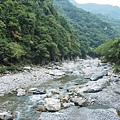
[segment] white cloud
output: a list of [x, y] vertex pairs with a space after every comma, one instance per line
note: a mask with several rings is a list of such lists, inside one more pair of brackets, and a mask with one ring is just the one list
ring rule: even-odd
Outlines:
[[109, 4], [115, 6], [120, 6], [120, 1], [118, 0], [74, 0], [78, 3], [82, 3], [81, 4], [87, 3], [91, 3], [104, 4]]

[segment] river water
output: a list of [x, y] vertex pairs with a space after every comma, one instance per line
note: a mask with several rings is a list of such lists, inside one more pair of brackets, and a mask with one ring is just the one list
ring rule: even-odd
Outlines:
[[[30, 93], [26, 94], [25, 96], [17, 97], [16, 93], [12, 94], [9, 94], [2, 97], [0, 97], [0, 112], [7, 111], [16, 111], [17, 113], [17, 117], [13, 120], [38, 120], [41, 114], [41, 112], [39, 111], [37, 111], [37, 106], [38, 108], [39, 101], [44, 99], [46, 95], [34, 95]], [[68, 87], [76, 84], [81, 85], [87, 83], [89, 81], [90, 81], [84, 74], [80, 73], [79, 74], [75, 73], [77, 74], [71, 74], [65, 75], [65, 76], [60, 78], [56, 78], [46, 82], [36, 87], [39, 89], [45, 89], [49, 94], [49, 90], [52, 89], [58, 89], [59, 87], [63, 87], [67, 90]], [[110, 107], [106, 105], [96, 103], [98, 104], [91, 104], [87, 106], [86, 107], [86, 108], [93, 109], [109, 109]], [[78, 109], [78, 107], [76, 106], [72, 107], [70, 108], [72, 109]], [[83, 118], [79, 120], [87, 120]], [[77, 68], [78, 70], [81, 68]], [[75, 119], [75, 114], [74, 117]]]
[[[37, 109], [37, 105], [39, 102], [39, 101], [43, 99], [44, 95], [39, 95], [27, 94], [26, 96], [18, 97], [17, 98], [16, 94], [9, 94], [7, 95], [6, 95], [0, 98], [0, 105], [1, 103], [0, 109], [1, 113], [3, 111], [17, 111], [18, 115], [18, 117], [14, 120], [37, 120], [39, 118], [40, 114], [39, 110], [38, 112]], [[60, 86], [65, 86], [66, 83], [70, 82], [72, 85], [72, 82], [75, 82], [81, 84], [79, 83], [84, 83], [88, 81], [88, 79], [84, 79], [83, 75], [67, 75], [61, 78], [57, 78], [47, 82], [47, 83], [42, 84], [38, 87], [37, 85], [37, 89], [38, 88], [46, 89], [47, 90], [55, 88], [56, 89]], [[67, 86], [68, 88], [68, 85]]]

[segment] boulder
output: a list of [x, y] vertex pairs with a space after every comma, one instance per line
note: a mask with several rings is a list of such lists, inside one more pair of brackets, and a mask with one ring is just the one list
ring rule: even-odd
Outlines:
[[76, 105], [72, 102], [68, 102], [70, 103], [62, 103], [62, 107], [65, 108], [66, 108]]
[[87, 100], [83, 98], [79, 97], [81, 98], [71, 98], [70, 101], [74, 103], [75, 105], [82, 106], [80, 107], [86, 106], [87, 102]]
[[58, 98], [59, 98], [61, 102], [68, 102], [69, 98], [70, 97], [66, 94], [63, 94], [61, 93]]
[[78, 94], [85, 93], [93, 93], [101, 91], [102, 89], [109, 85], [109, 80], [105, 78], [101, 78], [103, 79], [100, 79], [96, 81], [90, 81], [84, 85], [85, 86], [76, 91]]
[[53, 94], [60, 94], [60, 91], [56, 89], [52, 89], [51, 92]]
[[30, 70], [33, 69], [29, 66], [27, 66], [22, 69], [26, 70]]
[[67, 108], [69, 109], [64, 109], [60, 111], [54, 113], [46, 112], [41, 113], [41, 116], [40, 114], [39, 120], [48, 120], [49, 117], [49, 120], [120, 120], [120, 117], [110, 110], [106, 109], [89, 109], [85, 107], [75, 108], [77, 107], [73, 106], [71, 107]]
[[61, 76], [65, 75], [65, 72], [64, 72], [60, 70], [55, 70], [57, 69], [49, 71], [49, 74], [53, 76]]
[[45, 112], [47, 111], [45, 107], [46, 106], [39, 105], [37, 109], [38, 111]]
[[32, 92], [38, 89], [36, 88], [31, 88], [27, 91], [31, 93]]
[[53, 112], [57, 111], [61, 109], [61, 105], [60, 100], [52, 98], [45, 98], [44, 103], [44, 105], [48, 111], [53, 111]]
[[96, 81], [104, 76], [107, 76], [108, 75], [108, 71], [106, 70], [102, 71], [104, 72], [99, 72], [92, 75], [90, 78], [91, 81]]
[[19, 96], [25, 96], [25, 94], [26, 96], [25, 89], [18, 89], [17, 92], [17, 96], [21, 97]]
[[26, 94], [25, 92], [18, 92], [17, 95], [18, 97], [23, 96], [27, 95]]
[[2, 112], [4, 113], [0, 113], [0, 120], [13, 120], [13, 118], [12, 114], [11, 114], [7, 112]]

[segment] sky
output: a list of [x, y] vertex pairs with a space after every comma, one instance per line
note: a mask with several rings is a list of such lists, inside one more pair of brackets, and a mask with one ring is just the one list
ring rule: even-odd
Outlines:
[[120, 0], [75, 0], [76, 2], [82, 4], [87, 3], [91, 3], [104, 4], [109, 4], [115, 6], [119, 6], [120, 8]]

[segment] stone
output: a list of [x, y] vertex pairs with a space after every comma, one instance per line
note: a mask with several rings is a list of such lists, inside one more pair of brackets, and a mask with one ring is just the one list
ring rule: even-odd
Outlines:
[[118, 76], [114, 76], [111, 78], [111, 82], [116, 82], [120, 80], [120, 78]]
[[61, 102], [68, 102], [69, 98], [70, 97], [66, 94], [60, 94], [58, 98], [59, 98]]
[[25, 96], [26, 95], [25, 90], [26, 89], [17, 89], [17, 96], [21, 97], [19, 96]]
[[48, 98], [51, 98], [52, 96], [52, 94], [46, 94], [47, 99]]
[[71, 98], [70, 100], [72, 103], [73, 101], [75, 105], [82, 106], [80, 107], [86, 106], [87, 102], [87, 100], [83, 98], [79, 97], [81, 98]]
[[33, 94], [46, 94], [46, 90], [42, 89], [37, 90], [33, 91]]
[[90, 81], [87, 83], [81, 88], [76, 91], [78, 94], [87, 93], [93, 93], [101, 91], [102, 89], [109, 85], [109, 80], [105, 78], [101, 78], [103, 79], [100, 79], [96, 81]]
[[31, 88], [27, 91], [31, 93], [32, 92], [38, 89], [39, 88]]
[[63, 89], [63, 87], [61, 86], [59, 86], [59, 89]]
[[46, 112], [48, 110], [44, 107], [46, 106], [39, 105], [37, 109], [37, 110], [42, 112]]
[[49, 118], [49, 120], [120, 120], [120, 117], [113, 112], [107, 109], [89, 109], [85, 107], [78, 107], [80, 108], [73, 106], [68, 108], [57, 112], [58, 113], [54, 112], [53, 113], [49, 112], [45, 112], [41, 113], [40, 118], [39, 116], [39, 120], [48, 120], [48, 116]]
[[106, 70], [102, 71], [104, 72], [99, 72], [92, 75], [90, 78], [91, 81], [95, 81], [103, 77], [103, 76], [107, 76], [108, 75], [108, 71]]
[[25, 89], [20, 89], [22, 88], [18, 89], [17, 88], [17, 92], [25, 92]]
[[31, 67], [29, 66], [27, 66], [22, 69], [26, 70], [31, 70]]
[[52, 98], [45, 98], [44, 103], [44, 105], [48, 111], [53, 111], [53, 112], [57, 111], [61, 109], [61, 105], [60, 100]]
[[11, 114], [7, 112], [2, 112], [4, 113], [0, 113], [0, 119], [3, 120], [13, 120], [13, 118], [12, 114]]
[[119, 93], [120, 87], [120, 85], [112, 85], [110, 86], [109, 86], [101, 91], [100, 92], [92, 93], [85, 93], [85, 98], [87, 99], [91, 98], [90, 99], [94, 100], [94, 102], [99, 104], [103, 104], [110, 107], [111, 108], [113, 108], [117, 110], [120, 110], [120, 93], [119, 95], [120, 91]]
[[66, 108], [76, 105], [72, 102], [68, 102], [70, 103], [62, 103], [62, 107], [65, 108]]
[[27, 95], [26, 94], [25, 92], [18, 92], [17, 95], [18, 97], [23, 96]]
[[53, 94], [61, 94], [59, 93], [61, 92], [56, 89], [52, 89], [51, 92]]
[[40, 100], [37, 104], [42, 105], [44, 105], [44, 100]]

